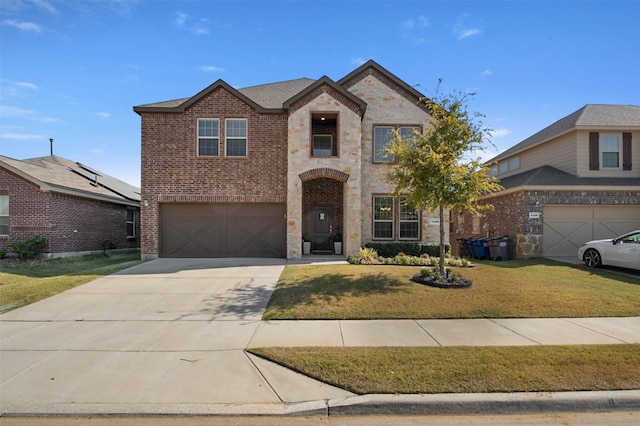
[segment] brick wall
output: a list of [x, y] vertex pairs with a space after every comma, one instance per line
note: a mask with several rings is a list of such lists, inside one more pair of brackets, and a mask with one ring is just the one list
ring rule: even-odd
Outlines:
[[[187, 197], [192, 202], [201, 202], [228, 197], [249, 202], [286, 202], [287, 144], [287, 116], [283, 114], [260, 114], [223, 88], [217, 88], [181, 113], [142, 113], [142, 195], [141, 248], [143, 259], [151, 259], [158, 256], [158, 203], [161, 198], [175, 199]], [[197, 157], [197, 122], [198, 118], [220, 118], [220, 157]], [[235, 158], [224, 157], [225, 118], [247, 118], [247, 157]]]
[[20, 241], [35, 236], [47, 237], [46, 253], [70, 253], [101, 250], [104, 240], [111, 240], [118, 249], [139, 247], [139, 240], [128, 240], [126, 223], [127, 207], [119, 204], [87, 199], [58, 193], [40, 191], [39, 187], [24, 179], [0, 168], [0, 194], [9, 195], [10, 221], [10, 236], [0, 238], [0, 249], [7, 250], [7, 243]]

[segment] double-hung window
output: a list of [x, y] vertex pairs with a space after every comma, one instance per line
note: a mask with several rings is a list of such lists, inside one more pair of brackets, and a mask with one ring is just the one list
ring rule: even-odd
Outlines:
[[0, 198], [0, 235], [9, 235], [9, 195], [2, 195]]
[[389, 196], [376, 196], [374, 199], [374, 239], [393, 239], [394, 231], [394, 198]]
[[394, 156], [385, 153], [385, 149], [395, 137], [393, 131], [398, 130], [401, 138], [413, 138], [415, 131], [419, 132], [420, 128], [416, 126], [374, 126], [373, 133], [374, 162], [394, 162]]
[[399, 202], [399, 239], [408, 239], [415, 240], [419, 238], [419, 212], [406, 203], [406, 199], [404, 197], [400, 197]]
[[227, 119], [225, 122], [226, 148], [226, 156], [231, 157], [243, 157], [247, 156], [247, 119]]
[[198, 156], [219, 156], [219, 119], [198, 119]]
[[136, 209], [132, 208], [128, 208], [127, 211], [126, 228], [127, 226], [127, 238], [128, 238], [132, 239], [137, 237], [136, 220]]
[[619, 135], [609, 134], [600, 134], [601, 159], [601, 163], [603, 168], [620, 168], [620, 139]]

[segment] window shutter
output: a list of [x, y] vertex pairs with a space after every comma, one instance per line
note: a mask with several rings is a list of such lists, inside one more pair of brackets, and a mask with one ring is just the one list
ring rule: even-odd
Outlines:
[[589, 132], [589, 170], [599, 170], [599, 132]]
[[627, 171], [628, 170], [632, 170], [632, 133], [628, 132], [623, 132], [623, 142], [622, 147], [623, 155], [622, 153], [623, 163], [623, 170]]

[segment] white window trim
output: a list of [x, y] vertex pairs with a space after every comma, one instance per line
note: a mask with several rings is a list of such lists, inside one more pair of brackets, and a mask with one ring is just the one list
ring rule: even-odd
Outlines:
[[[225, 137], [225, 157], [234, 158], [243, 158], [248, 157], [249, 152], [248, 149], [249, 132], [248, 127], [248, 118], [226, 118], [225, 121], [225, 127], [224, 131]], [[227, 135], [228, 123], [230, 121], [244, 121], [245, 125], [245, 137], [232, 137]], [[228, 140], [244, 140], [245, 144], [245, 155], [228, 155]]]
[[[599, 137], [599, 152], [600, 170], [622, 170], [623, 167], [622, 162], [622, 138], [620, 134], [614, 133], [601, 133]], [[618, 141], [618, 151], [603, 151], [603, 138], [608, 136], [615, 136]], [[612, 152], [617, 152], [618, 158], [618, 166], [605, 166], [603, 155], [605, 153], [610, 153]]]
[[[197, 134], [197, 138], [196, 155], [203, 158], [212, 157], [220, 157], [220, 119], [216, 118], [209, 118], [203, 117], [197, 119], [197, 126], [196, 130]], [[200, 128], [199, 123], [202, 121], [216, 121], [218, 124], [218, 133], [217, 137], [205, 136], [200, 136], [199, 131]], [[217, 155], [200, 155], [200, 139], [217, 139]]]
[[[312, 137], [312, 157], [317, 158], [327, 158], [334, 157], [333, 153], [334, 151], [334, 144], [333, 135], [329, 133], [322, 134], [318, 133], [319, 134], [313, 134]], [[330, 154], [327, 156], [319, 156], [314, 154], [315, 152], [315, 141], [316, 137], [329, 137], [331, 142], [330, 143]]]
[[[2, 233], [0, 233], [1, 236], [8, 236], [10, 231], [10, 213], [9, 208], [6, 214], [0, 213], [0, 217], [6, 217], [7, 219], [7, 232], [6, 234]], [[6, 198], [7, 203], [7, 207], [9, 207], [9, 196], [7, 195], [0, 195], [0, 198]]]
[[[373, 195], [373, 224], [372, 235], [374, 240], [393, 241], [395, 236], [396, 229], [395, 224], [395, 200], [393, 196], [387, 195]], [[376, 219], [375, 215], [376, 201], [375, 203], [376, 198], [392, 198], [391, 209], [391, 220], [386, 220]], [[376, 234], [375, 223], [391, 223], [391, 237], [377, 237]]]
[[[128, 208], [127, 211], [127, 218], [126, 222], [127, 228], [127, 238], [131, 239], [136, 238], [137, 238], [137, 232], [136, 219], [137, 213], [136, 209], [132, 208]], [[129, 224], [132, 224], [133, 235], [129, 235], [128, 228]], [[128, 216], [129, 212], [131, 212], [133, 216], [132, 220], [129, 220]]]

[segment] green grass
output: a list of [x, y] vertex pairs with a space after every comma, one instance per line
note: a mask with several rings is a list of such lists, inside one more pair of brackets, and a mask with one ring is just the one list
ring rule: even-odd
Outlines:
[[617, 274], [604, 270], [593, 270], [544, 259], [530, 260], [514, 260], [503, 262], [480, 262], [475, 268], [453, 268], [474, 283], [470, 289], [439, 289], [411, 282], [410, 277], [420, 272], [421, 267], [373, 265], [334, 265], [290, 266], [285, 268], [262, 319], [394, 319], [547, 317], [635, 316], [640, 314], [640, 278]]
[[316, 379], [358, 394], [475, 393], [498, 392], [548, 392], [594, 390], [624, 390], [640, 388], [640, 344], [622, 345], [487, 347], [410, 347], [268, 348], [253, 349], [249, 351]]
[[5, 262], [0, 265], [0, 312], [5, 312], [43, 299], [98, 278], [141, 263], [139, 252], [123, 252], [106, 255], [102, 254], [37, 261], [17, 263], [9, 263]]

